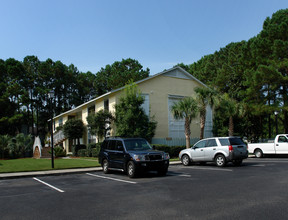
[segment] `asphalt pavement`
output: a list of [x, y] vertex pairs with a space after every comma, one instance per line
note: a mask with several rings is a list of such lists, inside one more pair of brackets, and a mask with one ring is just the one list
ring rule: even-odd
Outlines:
[[263, 220], [278, 219], [287, 219], [288, 212], [287, 208], [288, 194], [287, 188], [288, 178], [287, 174], [288, 164], [288, 157], [267, 157], [263, 158], [249, 158], [243, 162], [242, 166], [235, 166], [230, 163], [224, 168], [217, 167], [214, 163], [196, 164], [189, 166], [176, 165], [172, 163], [166, 176], [158, 176], [156, 172], [149, 172], [133, 179], [120, 172], [112, 172], [108, 174], [102, 174], [101, 167], [96, 167], [97, 171], [83, 171], [86, 169], [78, 169], [72, 171], [80, 173], [64, 175], [68, 170], [57, 175], [48, 175], [37, 177], [24, 178], [4, 179], [0, 181], [0, 206], [1, 220], [25, 219], [34, 220], [67, 219], [71, 220], [78, 219], [135, 219], [135, 215], [139, 219], [192, 219], [207, 220], [211, 219], [220, 220], [240, 219], [251, 220], [259, 219]]

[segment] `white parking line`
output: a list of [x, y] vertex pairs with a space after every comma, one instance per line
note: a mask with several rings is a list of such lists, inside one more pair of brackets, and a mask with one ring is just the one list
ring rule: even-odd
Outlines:
[[183, 174], [182, 174], [178, 176], [187, 177], [191, 177], [191, 175]]
[[98, 175], [87, 173], [86, 174], [88, 175], [100, 178], [112, 180], [122, 182], [133, 184], [136, 184], [137, 182], [123, 180], [109, 177], [106, 177]]
[[196, 167], [188, 166], [190, 167], [185, 167], [183, 168], [192, 169], [206, 170], [219, 171], [231, 172], [234, 170], [230, 169], [218, 168], [211, 168], [205, 167], [207, 168], [201, 167]]
[[33, 179], [39, 182], [48, 186], [53, 189], [63, 193], [64, 191], [47, 183], [39, 179], [34, 177]]
[[183, 173], [170, 173], [166, 175], [169, 176], [176, 176], [187, 177], [191, 177], [191, 175]]

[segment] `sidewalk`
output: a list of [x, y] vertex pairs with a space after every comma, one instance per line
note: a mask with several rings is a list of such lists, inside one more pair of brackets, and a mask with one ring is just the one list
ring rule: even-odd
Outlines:
[[[87, 168], [69, 169], [55, 170], [39, 171], [25, 172], [7, 173], [0, 173], [0, 180], [3, 179], [9, 179], [27, 177], [45, 176], [48, 175], [58, 175], [71, 174], [87, 172], [102, 171], [102, 167], [93, 167], [91, 168]], [[169, 163], [171, 164], [169, 165], [177, 165], [182, 163], [179, 161], [173, 161]]]

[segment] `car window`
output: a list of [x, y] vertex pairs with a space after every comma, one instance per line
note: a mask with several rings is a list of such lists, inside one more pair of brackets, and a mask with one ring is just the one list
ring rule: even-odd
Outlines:
[[209, 139], [208, 141], [207, 139], [206, 147], [213, 147], [217, 146], [217, 144], [215, 139]]
[[109, 140], [108, 146], [108, 150], [116, 150], [116, 140]]
[[124, 141], [125, 145], [127, 151], [137, 151], [146, 150], [150, 150], [152, 149], [148, 142], [146, 140], [142, 139], [129, 139]]
[[287, 142], [287, 140], [285, 136], [279, 136], [278, 138], [278, 142], [281, 142], [279, 143], [283, 142]]
[[230, 145], [228, 138], [219, 138], [219, 143], [220, 141], [221, 146], [226, 146]]
[[195, 148], [204, 148], [206, 144], [206, 140], [202, 140], [204, 141], [200, 141], [193, 146]]
[[245, 144], [242, 140], [241, 138], [229, 138], [230, 144], [233, 145], [245, 145]]
[[116, 142], [116, 150], [119, 151], [123, 151], [123, 145], [122, 141], [118, 140]]
[[109, 141], [105, 140], [102, 145], [102, 149], [107, 149], [108, 147], [108, 142]]

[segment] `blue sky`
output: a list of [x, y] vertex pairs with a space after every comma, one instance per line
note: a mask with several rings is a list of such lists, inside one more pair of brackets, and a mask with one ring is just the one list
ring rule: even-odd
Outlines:
[[149, 67], [151, 75], [158, 73], [165, 69], [169, 69], [178, 63], [190, 64], [197, 61], [206, 55], [211, 54], [230, 43], [249, 39], [255, 36], [261, 31], [264, 20], [280, 9], [288, 8], [288, 0], [45, 0], [0, 0], [0, 18], [1, 24], [0, 47], [0, 58], [5, 60], [11, 57], [21, 61], [28, 55], [36, 55], [42, 62], [49, 58], [55, 61], [59, 60], [67, 65], [73, 64], [82, 72], [90, 71], [95, 73], [108, 64], [128, 58], [137, 59], [145, 68]]

